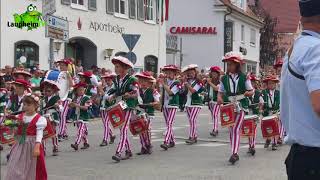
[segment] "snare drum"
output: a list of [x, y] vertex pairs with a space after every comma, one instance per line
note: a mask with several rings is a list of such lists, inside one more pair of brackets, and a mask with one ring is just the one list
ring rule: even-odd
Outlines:
[[257, 120], [258, 122], [259, 116], [257, 115], [248, 115], [244, 117], [244, 120], [241, 126], [241, 136], [246, 137], [250, 137], [255, 136], [256, 131], [255, 131]]
[[220, 110], [221, 124], [222, 127], [226, 127], [233, 126], [235, 123], [235, 105], [233, 104], [229, 104], [222, 106]]
[[148, 131], [148, 124], [145, 114], [143, 114], [138, 116], [134, 119], [135, 120], [130, 121], [130, 123], [129, 127], [131, 132], [134, 136], [137, 135], [138, 135], [146, 131], [147, 129]]
[[6, 126], [2, 126], [1, 124], [0, 129], [0, 143], [3, 144], [10, 144], [14, 142], [15, 141], [14, 136], [14, 132], [13, 128], [10, 128]]
[[46, 117], [47, 122], [47, 126], [46, 127], [43, 131], [43, 140], [45, 140], [49, 138], [53, 137], [57, 134], [56, 133], [51, 123], [53, 123], [49, 120], [51, 119]]
[[270, 116], [268, 116], [263, 118], [261, 122], [261, 126], [262, 134], [264, 138], [268, 138], [278, 136], [280, 135], [279, 130], [278, 120], [278, 116], [274, 115]]
[[124, 118], [125, 111], [123, 110], [127, 109], [127, 105], [124, 101], [120, 101], [119, 103], [112, 106], [107, 109], [108, 116], [111, 123], [113, 127], [113, 128], [117, 128], [124, 124], [125, 120], [125, 116]]

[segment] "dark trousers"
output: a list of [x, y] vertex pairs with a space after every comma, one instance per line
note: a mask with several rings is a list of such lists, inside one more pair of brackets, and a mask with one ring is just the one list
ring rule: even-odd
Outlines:
[[289, 153], [285, 161], [287, 171], [288, 179], [289, 180], [320, 180], [320, 148], [318, 148], [303, 146], [297, 144], [293, 144], [291, 148]]

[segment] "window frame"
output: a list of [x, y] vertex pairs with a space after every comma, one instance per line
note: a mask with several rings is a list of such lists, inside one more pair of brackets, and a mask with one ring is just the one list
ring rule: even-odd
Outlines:
[[[144, 1], [144, 4], [143, 7], [145, 11], [144, 13], [145, 15], [145, 20], [143, 20], [147, 23], [152, 24], [156, 24], [157, 20], [156, 18], [157, 18], [156, 16], [157, 12], [156, 14], [157, 5], [155, 0], [150, 0], [151, 4], [151, 7], [150, 4], [146, 4], [145, 2], [147, 2], [148, 1]], [[150, 14], [149, 14], [150, 12], [148, 11], [152, 10], [152, 19], [148, 19]]]
[[[114, 16], [117, 17], [125, 19], [128, 19], [129, 18], [128, 9], [128, 0], [114, 0]], [[124, 13], [125, 14], [121, 13], [121, 1], [124, 1], [125, 5], [124, 6]], [[117, 2], [116, 1], [120, 2], [119, 3], [119, 7], [118, 8], [119, 12], [116, 11], [116, 6]]]
[[257, 34], [256, 36], [256, 30], [253, 28], [251, 28], [250, 31], [250, 46], [251, 46], [255, 47], [256, 45], [256, 41], [257, 37], [256, 39]]
[[83, 5], [78, 4], [79, 0], [76, 0], [77, 2], [78, 3], [74, 3], [73, 0], [71, 0], [70, 4], [71, 8], [76, 9], [87, 11], [88, 11], [88, 7], [89, 9], [88, 4], [89, 3], [88, 0], [83, 0]]
[[[137, 8], [138, 8], [137, 4], [137, 0], [129, 0], [128, 4], [129, 16], [130, 19], [136, 19], [137, 17]], [[134, 15], [131, 13], [133, 13], [132, 9], [134, 6]], [[134, 5], [132, 4], [134, 1]]]
[[241, 32], [240, 32], [241, 34], [240, 37], [241, 35], [240, 39], [242, 44], [245, 44], [245, 27], [242, 23], [241, 28]]

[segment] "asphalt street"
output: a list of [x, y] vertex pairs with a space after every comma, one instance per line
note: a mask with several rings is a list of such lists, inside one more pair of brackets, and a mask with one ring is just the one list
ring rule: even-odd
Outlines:
[[[70, 135], [69, 140], [61, 142], [59, 146], [59, 156], [52, 156], [51, 139], [48, 143], [46, 161], [48, 174], [50, 180], [152, 180], [240, 180], [286, 180], [286, 174], [284, 160], [290, 148], [285, 145], [281, 146], [277, 151], [273, 151], [263, 148], [264, 141], [259, 128], [258, 129], [257, 151], [254, 157], [246, 153], [248, 149], [248, 142], [246, 138], [241, 138], [240, 153], [240, 161], [233, 166], [228, 163], [231, 152], [228, 129], [219, 127], [219, 136], [215, 138], [210, 137], [209, 133], [212, 125], [209, 112], [205, 106], [201, 112], [198, 120], [199, 136], [198, 143], [194, 145], [186, 145], [184, 141], [188, 136], [188, 122], [186, 113], [178, 113], [175, 121], [174, 130], [177, 140], [176, 147], [164, 152], [159, 146], [163, 141], [163, 134], [165, 130], [164, 120], [161, 114], [157, 114], [156, 118], [152, 123], [152, 128], [153, 154], [141, 156], [134, 155], [130, 160], [123, 161], [116, 163], [110, 158], [114, 155], [118, 139], [118, 135], [115, 144], [104, 147], [99, 147], [103, 134], [102, 123], [100, 119], [96, 119], [89, 124], [89, 140], [90, 148], [86, 150], [80, 150], [76, 153], [69, 145], [74, 142], [76, 133], [76, 129], [72, 124], [68, 124]], [[1, 153], [1, 179], [4, 179], [6, 172], [6, 162], [5, 157], [9, 150], [7, 146]], [[134, 153], [138, 152], [140, 148], [139, 138], [130, 135], [130, 141], [132, 145]], [[118, 130], [114, 130], [115, 134], [119, 134]]]

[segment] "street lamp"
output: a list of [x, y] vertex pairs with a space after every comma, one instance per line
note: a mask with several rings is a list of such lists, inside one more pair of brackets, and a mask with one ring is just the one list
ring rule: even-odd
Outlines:
[[107, 59], [111, 60], [110, 59], [113, 53], [114, 49], [110, 48], [108, 48], [104, 50], [104, 57], [105, 61]]

